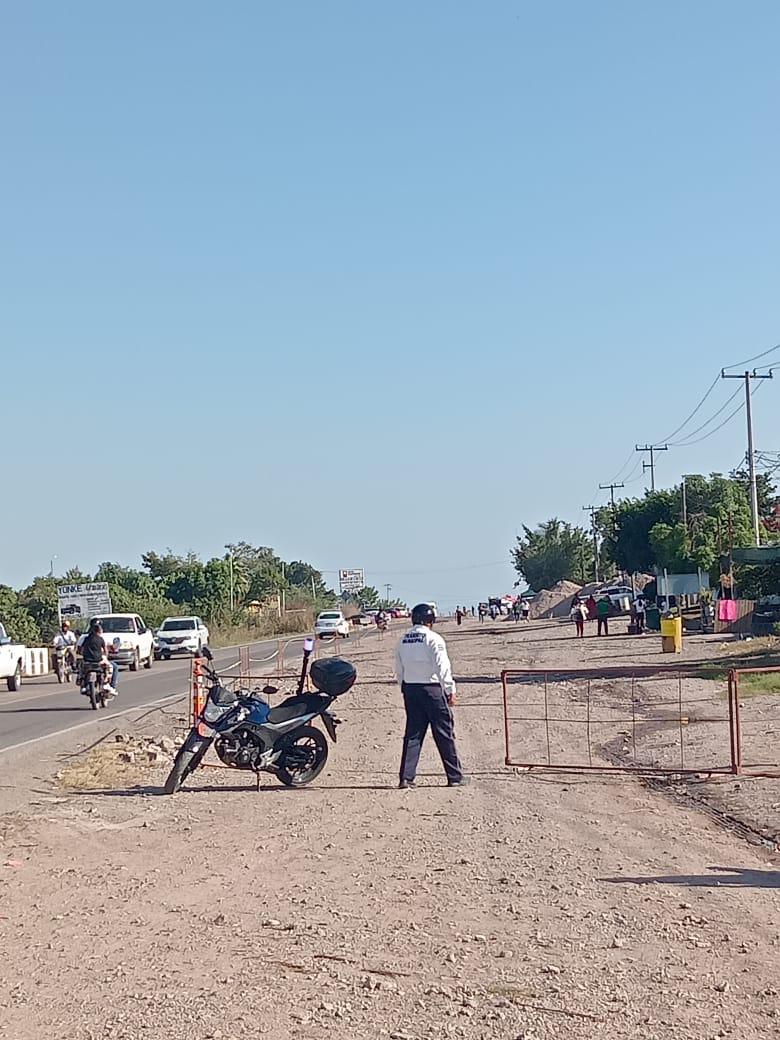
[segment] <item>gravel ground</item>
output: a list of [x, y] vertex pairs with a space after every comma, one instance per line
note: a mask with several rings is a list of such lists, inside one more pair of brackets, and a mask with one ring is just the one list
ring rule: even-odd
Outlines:
[[[396, 790], [402, 710], [389, 672], [394, 639], [345, 649], [359, 667], [359, 683], [338, 708], [344, 723], [326, 772], [308, 789], [288, 792], [270, 777], [258, 793], [251, 777], [227, 770], [201, 770], [176, 798], [158, 796], [167, 764], [117, 768], [116, 781], [93, 794], [63, 790], [52, 778], [63, 763], [30, 758], [3, 764], [0, 827], [0, 1036], [20, 1040], [44, 1037], [74, 1040], [234, 1040], [258, 1036], [416, 1040], [451, 1037], [517, 1040], [617, 1038], [698, 1040], [779, 1036], [780, 878], [772, 851], [751, 844], [676, 794], [633, 777], [518, 772], [505, 768], [499, 670], [506, 666], [572, 667], [649, 661], [656, 640], [574, 640], [568, 626], [480, 625], [471, 619], [460, 629], [444, 624], [459, 681], [458, 740], [472, 783], [464, 789], [446, 789], [432, 746], [424, 753], [419, 787]], [[144, 720], [149, 735], [172, 732], [170, 715]], [[685, 655], [715, 654], [717, 650], [690, 643]]]

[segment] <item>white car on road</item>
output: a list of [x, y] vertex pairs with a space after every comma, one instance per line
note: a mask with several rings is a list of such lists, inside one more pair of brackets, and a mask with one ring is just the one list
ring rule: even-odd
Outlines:
[[153, 633], [140, 616], [129, 613], [102, 615], [92, 619], [100, 622], [103, 630], [103, 636], [108, 647], [110, 660], [115, 661], [121, 665], [127, 665], [131, 671], [137, 671], [142, 661], [146, 669], [151, 668], [154, 656], [153, 644], [154, 640]]
[[322, 612], [318, 615], [315, 625], [315, 636], [321, 638], [328, 636], [348, 638], [350, 633], [350, 627], [348, 622], [341, 611], [332, 610]]
[[203, 647], [208, 645], [209, 639], [209, 630], [199, 616], [177, 616], [166, 618], [158, 630], [156, 636], [157, 643], [156, 654], [166, 660], [175, 654], [184, 653], [195, 655], [199, 655]]
[[25, 646], [14, 642], [6, 633], [4, 626], [0, 623], [0, 678], [5, 678], [8, 690], [12, 692], [19, 690], [22, 679], [22, 673], [24, 668]]

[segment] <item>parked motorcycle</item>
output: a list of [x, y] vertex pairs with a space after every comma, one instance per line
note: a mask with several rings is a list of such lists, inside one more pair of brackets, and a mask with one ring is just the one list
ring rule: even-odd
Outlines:
[[[165, 792], [170, 795], [178, 791], [187, 777], [198, 767], [212, 743], [220, 760], [226, 765], [248, 770], [270, 772], [288, 787], [300, 787], [314, 781], [327, 763], [329, 749], [325, 733], [309, 723], [320, 717], [331, 741], [336, 742], [336, 727], [341, 723], [329, 710], [334, 701], [349, 690], [356, 680], [356, 670], [350, 662], [337, 658], [315, 661], [309, 671], [309, 661], [314, 645], [312, 638], [304, 642], [302, 669], [295, 694], [272, 709], [264, 697], [246, 691], [234, 692], [224, 687], [217, 672], [209, 665], [203, 666], [211, 686], [203, 710], [177, 754], [165, 785]], [[308, 673], [316, 689], [316, 693], [303, 693]], [[207, 647], [201, 652], [209, 663], [214, 659]], [[261, 693], [269, 695], [278, 691], [267, 685]]]
[[73, 660], [72, 651], [63, 647], [57, 647], [52, 652], [52, 660], [53, 668], [59, 684], [71, 682], [73, 668]]
[[98, 707], [105, 708], [109, 699], [104, 687], [106, 680], [106, 675], [102, 665], [86, 664], [83, 660], [79, 660], [79, 675], [78, 679], [81, 694], [89, 698], [91, 708], [96, 711]]

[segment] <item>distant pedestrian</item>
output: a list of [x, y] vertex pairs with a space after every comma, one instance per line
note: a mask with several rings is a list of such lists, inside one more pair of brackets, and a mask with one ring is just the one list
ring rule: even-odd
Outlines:
[[399, 780], [399, 787], [403, 790], [414, 786], [421, 750], [429, 725], [446, 774], [448, 786], [460, 786], [465, 782], [455, 743], [453, 714], [451, 709], [454, 702], [456, 689], [444, 638], [432, 631], [436, 614], [430, 603], [416, 605], [412, 612], [412, 628], [403, 636], [396, 649], [395, 674], [403, 692], [406, 720]]
[[480, 603], [478, 609], [478, 613], [481, 624], [484, 622], [487, 613], [487, 609], [484, 603]]
[[575, 624], [577, 638], [583, 638], [585, 633], [585, 622], [588, 617], [588, 610], [586, 604], [579, 600], [579, 598], [575, 598], [570, 615]]
[[456, 621], [458, 627], [462, 624], [464, 613], [459, 605], [456, 609]]
[[646, 621], [646, 603], [644, 597], [640, 594], [634, 601], [633, 607], [636, 629], [636, 633], [640, 635], [644, 634]]
[[475, 608], [473, 604], [471, 607], [471, 616], [474, 617], [476, 616], [475, 612]]
[[588, 610], [588, 615], [590, 620], [595, 620], [597, 617], [597, 602], [593, 594], [591, 593], [585, 602]]
[[609, 597], [605, 595], [597, 602], [597, 624], [598, 628], [597, 635], [600, 636], [603, 634], [609, 636], [609, 619], [612, 605]]
[[520, 600], [515, 600], [512, 607], [512, 612], [515, 623], [519, 621], [521, 612], [520, 604]]
[[527, 622], [530, 620], [530, 605], [529, 600], [523, 599], [521, 605], [521, 611], [523, 620]]

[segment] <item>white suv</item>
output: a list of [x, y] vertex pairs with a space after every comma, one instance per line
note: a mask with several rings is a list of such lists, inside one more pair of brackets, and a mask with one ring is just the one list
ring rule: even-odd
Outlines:
[[320, 612], [315, 624], [315, 636], [321, 638], [328, 636], [340, 636], [343, 638], [348, 638], [350, 633], [349, 623], [346, 619], [341, 611], [335, 610]]
[[142, 661], [146, 669], [151, 668], [154, 657], [153, 642], [153, 634], [139, 615], [127, 613], [98, 616], [89, 621], [98, 621], [102, 626], [104, 638], [109, 650], [109, 659], [121, 665], [127, 665], [131, 671], [137, 671]]
[[166, 618], [156, 633], [157, 647], [156, 652], [157, 656], [167, 660], [174, 654], [183, 653], [199, 655], [203, 647], [209, 643], [209, 631], [203, 621], [197, 616], [178, 616]]

